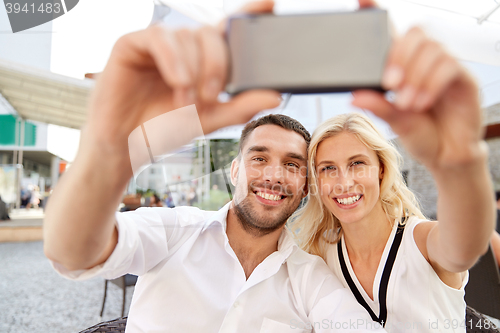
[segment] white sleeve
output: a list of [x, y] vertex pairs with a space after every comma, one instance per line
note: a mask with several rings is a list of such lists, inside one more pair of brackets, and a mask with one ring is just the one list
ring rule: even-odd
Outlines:
[[116, 213], [115, 217], [116, 219], [115, 224], [118, 230], [118, 241], [114, 250], [105, 263], [86, 270], [76, 270], [72, 271], [68, 270], [58, 263], [51, 261], [52, 266], [61, 275], [66, 278], [74, 280], [83, 280], [98, 276], [108, 279], [113, 279], [128, 273], [136, 275], [141, 275], [145, 273], [155, 266], [161, 261], [168, 258], [169, 248], [174, 245], [171, 241], [179, 240], [183, 237], [175, 237], [180, 228], [177, 222], [177, 213], [175, 209], [165, 208], [141, 208], [133, 212]]

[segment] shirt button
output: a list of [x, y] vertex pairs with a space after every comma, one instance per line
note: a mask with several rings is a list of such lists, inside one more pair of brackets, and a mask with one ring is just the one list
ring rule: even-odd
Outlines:
[[237, 308], [239, 306], [239, 302], [235, 302], [233, 306], [235, 308]]

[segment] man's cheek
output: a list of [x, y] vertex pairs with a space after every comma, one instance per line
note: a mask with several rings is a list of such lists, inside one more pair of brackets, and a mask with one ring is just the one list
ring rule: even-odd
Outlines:
[[261, 168], [260, 168], [256, 165], [254, 165], [250, 163], [249, 165], [246, 165], [245, 171], [247, 175], [247, 178], [252, 179], [256, 179], [261, 177], [262, 173]]

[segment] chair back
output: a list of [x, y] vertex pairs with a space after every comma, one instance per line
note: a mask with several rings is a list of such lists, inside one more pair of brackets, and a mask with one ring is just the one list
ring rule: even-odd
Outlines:
[[106, 332], [111, 333], [124, 333], [127, 321], [127, 317], [124, 317], [116, 319], [100, 323], [84, 330], [78, 333], [102, 333]]
[[499, 268], [494, 254], [490, 245], [486, 254], [482, 256], [476, 264], [469, 271], [469, 281], [465, 289], [465, 300], [467, 305], [482, 313], [495, 318], [500, 319], [500, 277]]

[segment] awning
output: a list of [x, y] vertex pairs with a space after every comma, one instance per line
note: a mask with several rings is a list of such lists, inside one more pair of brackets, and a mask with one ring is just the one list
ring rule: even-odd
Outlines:
[[0, 92], [22, 118], [78, 129], [82, 126], [86, 118], [86, 105], [90, 91], [94, 85], [94, 80], [87, 79], [81, 80], [14, 63], [0, 59]]

